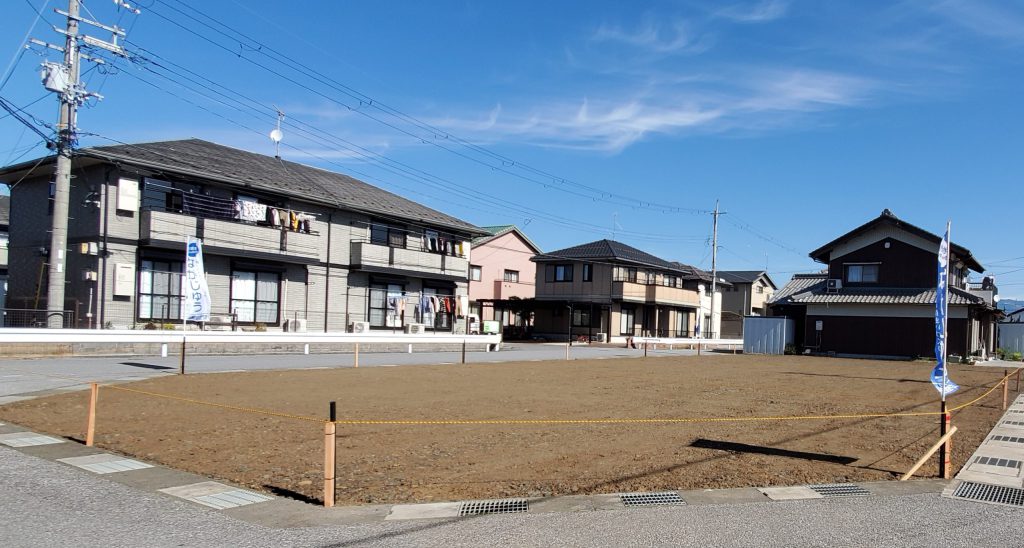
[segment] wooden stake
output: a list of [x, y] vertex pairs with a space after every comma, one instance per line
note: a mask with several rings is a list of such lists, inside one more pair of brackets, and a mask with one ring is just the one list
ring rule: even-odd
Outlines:
[[88, 413], [86, 439], [86, 446], [92, 447], [94, 444], [96, 416], [96, 412], [99, 390], [99, 384], [94, 382], [90, 386], [90, 399]]
[[957, 427], [954, 426], [931, 447], [900, 479], [899, 481], [905, 481], [911, 477], [942, 445], [946, 444], [952, 436], [957, 431]]
[[646, 342], [644, 342], [644, 357], [647, 357], [648, 355], [648, 343]]
[[1002, 410], [1007, 410], [1008, 406], [1008, 373], [1004, 369], [1003, 388], [1002, 393], [1003, 399], [1002, 406]]
[[358, 368], [359, 366], [359, 343], [355, 343], [354, 350], [354, 367]]
[[334, 507], [335, 503], [335, 481], [336, 459], [336, 424], [333, 422], [325, 422], [324, 428], [324, 507]]
[[565, 349], [565, 358], [567, 361], [570, 360], [570, 348], [571, 342], [570, 342], [566, 344]]
[[1015, 392], [1018, 393], [1020, 392], [1020, 377], [1021, 371], [1019, 368], [1016, 373], [1016, 377]]

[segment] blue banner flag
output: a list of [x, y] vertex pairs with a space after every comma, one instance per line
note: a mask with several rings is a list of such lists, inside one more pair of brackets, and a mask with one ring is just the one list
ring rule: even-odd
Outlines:
[[189, 235], [187, 243], [185, 271], [182, 281], [182, 295], [181, 306], [183, 319], [190, 321], [209, 321], [210, 316], [211, 300], [205, 274], [201, 241]]
[[947, 230], [940, 244], [938, 255], [938, 266], [935, 305], [935, 352], [937, 364], [932, 373], [931, 380], [933, 384], [943, 397], [957, 391], [960, 387], [949, 380], [946, 368], [946, 349], [947, 329], [949, 258], [949, 241], [950, 227], [947, 223]]

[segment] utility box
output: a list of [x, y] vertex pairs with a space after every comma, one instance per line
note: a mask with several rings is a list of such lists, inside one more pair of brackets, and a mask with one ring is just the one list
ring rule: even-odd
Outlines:
[[482, 334], [500, 334], [501, 330], [500, 322], [491, 320], [487, 320], [482, 322]]

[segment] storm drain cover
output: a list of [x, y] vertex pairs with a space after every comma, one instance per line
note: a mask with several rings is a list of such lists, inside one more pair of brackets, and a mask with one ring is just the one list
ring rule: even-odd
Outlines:
[[459, 516], [466, 516], [503, 513], [523, 513], [528, 511], [528, 503], [526, 499], [505, 499], [501, 500], [493, 500], [471, 501], [463, 502], [459, 510]]
[[1021, 468], [1021, 462], [1017, 460], [1002, 458], [983, 456], [975, 457], [975, 463], [983, 465], [1003, 467], [1015, 469]]
[[1016, 443], [1024, 443], [1024, 438], [1020, 437], [1000, 435], [994, 435], [991, 437], [991, 441], [1003, 442]]
[[952, 496], [956, 498], [999, 504], [1015, 506], [1024, 506], [1024, 489], [970, 482], [964, 482], [959, 485]]
[[686, 503], [677, 492], [670, 491], [668, 492], [630, 493], [620, 494], [620, 498], [623, 504], [628, 507], [637, 506], [668, 505], [682, 505]]
[[4, 434], [0, 435], [0, 443], [12, 447], [24, 447], [64, 443], [64, 440], [44, 435], [37, 434], [32, 432], [17, 432], [19, 433]]
[[807, 487], [825, 497], [865, 496], [870, 495], [869, 491], [858, 485], [854, 484], [820, 484], [816, 485], [810, 485]]
[[1007, 426], [1020, 427], [1024, 427], [1024, 421], [1019, 421], [1004, 420], [1001, 424]]

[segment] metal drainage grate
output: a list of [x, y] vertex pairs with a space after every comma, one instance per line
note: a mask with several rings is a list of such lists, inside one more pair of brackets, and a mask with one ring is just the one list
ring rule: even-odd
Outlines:
[[472, 501], [463, 502], [459, 511], [459, 516], [466, 516], [503, 513], [522, 513], [528, 511], [528, 501], [525, 499], [506, 499], [502, 500], [494, 500]]
[[621, 501], [626, 507], [639, 506], [666, 505], [682, 505], [686, 503], [677, 492], [671, 491], [667, 492], [633, 493], [620, 494]]
[[1024, 426], [1024, 421], [1016, 421], [1004, 420], [1002, 424], [1005, 425], [1020, 426]]
[[1021, 462], [1016, 460], [994, 457], [980, 456], [975, 458], [975, 463], [977, 464], [1010, 468], [1015, 469], [1021, 468]]
[[816, 485], [808, 485], [809, 488], [825, 497], [865, 496], [872, 494], [867, 489], [855, 484], [820, 484]]
[[1016, 506], [1024, 506], [1024, 489], [1009, 487], [976, 483], [972, 482], [964, 482], [959, 485], [952, 496], [955, 498], [961, 498], [969, 500]]
[[1005, 442], [1016, 443], [1024, 443], [1024, 438], [1020, 437], [1009, 436], [999, 435], [994, 435], [991, 437], [991, 441]]

